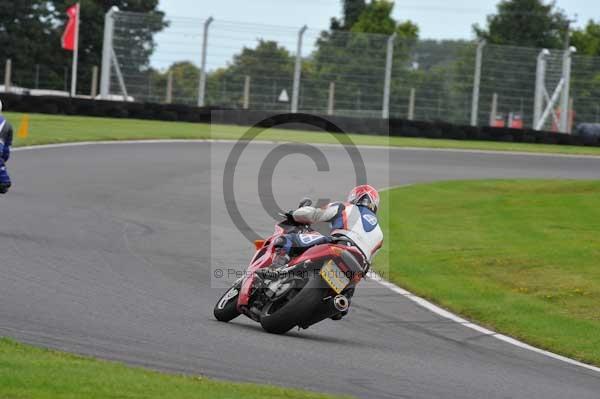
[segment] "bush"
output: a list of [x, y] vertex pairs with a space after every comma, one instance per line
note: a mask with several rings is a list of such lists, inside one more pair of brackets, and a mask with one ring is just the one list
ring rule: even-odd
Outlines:
[[419, 131], [416, 127], [409, 125], [404, 125], [399, 133], [400, 136], [409, 137], [419, 137], [420, 132]]
[[437, 139], [442, 138], [442, 131], [438, 128], [432, 125], [429, 129], [425, 131], [424, 137], [430, 138], [433, 139]]
[[106, 116], [107, 115], [113, 118], [126, 118], [130, 115], [129, 114], [126, 108], [124, 108], [115, 106], [113, 107], [109, 107], [106, 112]]
[[521, 137], [521, 141], [527, 143], [534, 143], [536, 142], [536, 138], [535, 135], [529, 134], [523, 134]]
[[168, 121], [178, 121], [178, 117], [177, 113], [173, 111], [163, 110], [158, 114], [158, 118], [159, 120]]
[[477, 127], [470, 126], [467, 126], [463, 127], [463, 131], [464, 131], [468, 140], [479, 140], [481, 132], [481, 130]]
[[37, 111], [37, 112], [47, 114], [61, 114], [63, 113], [55, 103], [51, 102], [48, 103], [44, 104], [43, 104], [38, 107], [36, 107]]

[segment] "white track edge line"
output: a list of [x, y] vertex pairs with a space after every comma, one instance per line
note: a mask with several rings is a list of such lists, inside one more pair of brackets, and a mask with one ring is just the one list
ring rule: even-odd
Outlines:
[[[368, 275], [372, 280], [435, 314], [462, 325], [466, 327], [520, 348], [531, 351], [562, 362], [580, 367], [596, 372], [600, 373], [600, 367], [592, 366], [564, 356], [529, 345], [516, 339], [493, 331], [485, 328], [460, 317], [430, 302], [423, 298], [417, 296], [384, 279], [376, 273], [371, 271]], [[99, 141], [55, 144], [21, 147], [14, 148], [13, 151], [20, 151], [51, 148], [73, 147], [93, 145], [122, 144], [146, 144], [169, 143], [196, 142], [200, 143], [211, 142], [236, 142], [236, 140], [202, 140], [170, 139], [168, 140], [135, 140], [113, 141]], [[517, 152], [479, 151], [444, 149], [432, 149], [438, 151], [488, 153], [543, 156], [557, 156], [577, 158], [598, 158], [594, 156], [551, 154], [521, 153]], [[421, 150], [428, 151], [428, 148], [396, 147], [394, 149], [411, 150]], [[381, 191], [410, 186], [408, 185], [401, 186], [383, 188]], [[382, 148], [389, 149], [390, 147], [361, 146], [364, 148]], [[278, 142], [260, 141], [256, 143], [262, 143], [271, 144]]]
[[[600, 367], [593, 366], [552, 352], [538, 348], [506, 335], [501, 334], [476, 324], [434, 304], [400, 287], [393, 283], [386, 280], [380, 275], [371, 270], [368, 277], [372, 280], [394, 292], [417, 304], [419, 306], [428, 310], [433, 313], [450, 320], [467, 328], [474, 330], [480, 333], [500, 340], [517, 347], [540, 354], [544, 356], [593, 371], [600, 373]], [[406, 184], [397, 186], [383, 188], [379, 191], [388, 191], [393, 189], [409, 187], [415, 184]]]
[[426, 309], [442, 317], [468, 328], [526, 350], [534, 352], [559, 361], [584, 368], [596, 372], [600, 373], [600, 367], [593, 366], [561, 355], [532, 346], [516, 339], [496, 332], [471, 322], [456, 315], [430, 302], [407, 291], [392, 283], [387, 281], [375, 272], [369, 272], [370, 279]]
[[[411, 151], [434, 152], [463, 153], [497, 155], [529, 156], [540, 157], [571, 158], [576, 159], [595, 159], [600, 160], [600, 155], [545, 153], [491, 150], [447, 148], [410, 147], [394, 146], [359, 145], [354, 145], [358, 148], [367, 150], [372, 149], [382, 149], [392, 151]], [[14, 147], [12, 151], [72, 147], [98, 145], [129, 144], [188, 143], [234, 143], [240, 140], [214, 139], [149, 139], [147, 140], [118, 140], [90, 141], [67, 143], [61, 143]], [[256, 140], [250, 142], [253, 144], [262, 144], [270, 145], [288, 142], [286, 141]], [[342, 144], [328, 143], [304, 143], [311, 145], [325, 147], [338, 147]]]

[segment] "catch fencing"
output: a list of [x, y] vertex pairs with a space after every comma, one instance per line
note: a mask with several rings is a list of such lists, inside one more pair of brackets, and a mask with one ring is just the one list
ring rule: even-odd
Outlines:
[[[0, 67], [0, 74], [5, 78], [0, 81], [0, 92], [8, 92], [16, 94], [49, 95], [63, 96], [66, 97], [70, 95], [71, 73], [71, 63], [69, 62], [57, 67], [56, 65], [51, 67], [45, 64], [23, 65], [17, 64], [9, 59], [4, 62]], [[93, 78], [79, 80], [80, 93], [85, 93], [91, 96], [94, 91], [97, 90], [97, 78], [95, 89], [93, 86]], [[79, 65], [80, 72], [86, 71], [85, 75], [94, 76], [98, 77], [99, 71], [98, 66], [81, 63]]]
[[[160, 16], [111, 10], [106, 16], [100, 94], [105, 99], [222, 107], [263, 111], [300, 112], [347, 116], [448, 122], [463, 125], [507, 127], [569, 132], [579, 122], [600, 122], [600, 58], [577, 55], [573, 50], [528, 48], [462, 41], [407, 40], [391, 36], [315, 29], [308, 27], [287, 27], [223, 21], [218, 19], [170, 18], [168, 26], [153, 37], [152, 32], [160, 22]], [[34, 73], [24, 84], [41, 86]], [[57, 77], [53, 86], [60, 86], [61, 80]]]

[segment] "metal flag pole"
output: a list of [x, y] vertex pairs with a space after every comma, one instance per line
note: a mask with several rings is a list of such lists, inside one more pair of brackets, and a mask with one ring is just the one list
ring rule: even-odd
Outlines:
[[77, 87], [77, 71], [78, 67], [79, 45], [79, 35], [80, 13], [80, 3], [76, 3], [76, 16], [75, 35], [75, 39], [73, 55], [72, 73], [71, 90], [71, 97], [74, 97], [76, 95]]

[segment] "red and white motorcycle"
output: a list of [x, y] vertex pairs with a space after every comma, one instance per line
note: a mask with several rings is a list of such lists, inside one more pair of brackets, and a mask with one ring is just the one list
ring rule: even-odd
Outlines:
[[[218, 301], [214, 309], [214, 316], [218, 321], [228, 322], [242, 314], [259, 323], [266, 331], [276, 334], [283, 334], [297, 326], [304, 329], [329, 318], [338, 318], [347, 313], [352, 295], [356, 286], [366, 275], [369, 265], [361, 251], [349, 239], [342, 237], [332, 238], [332, 242], [309, 247], [294, 257], [285, 265], [278, 267], [273, 264], [278, 249], [275, 244], [278, 238], [293, 233], [308, 236], [322, 236], [309, 226], [295, 223], [288, 217], [283, 221], [277, 224], [273, 235], [265, 240], [255, 241], [256, 251], [244, 276], [234, 283]], [[312, 205], [312, 200], [306, 199], [300, 203], [300, 207]]]

